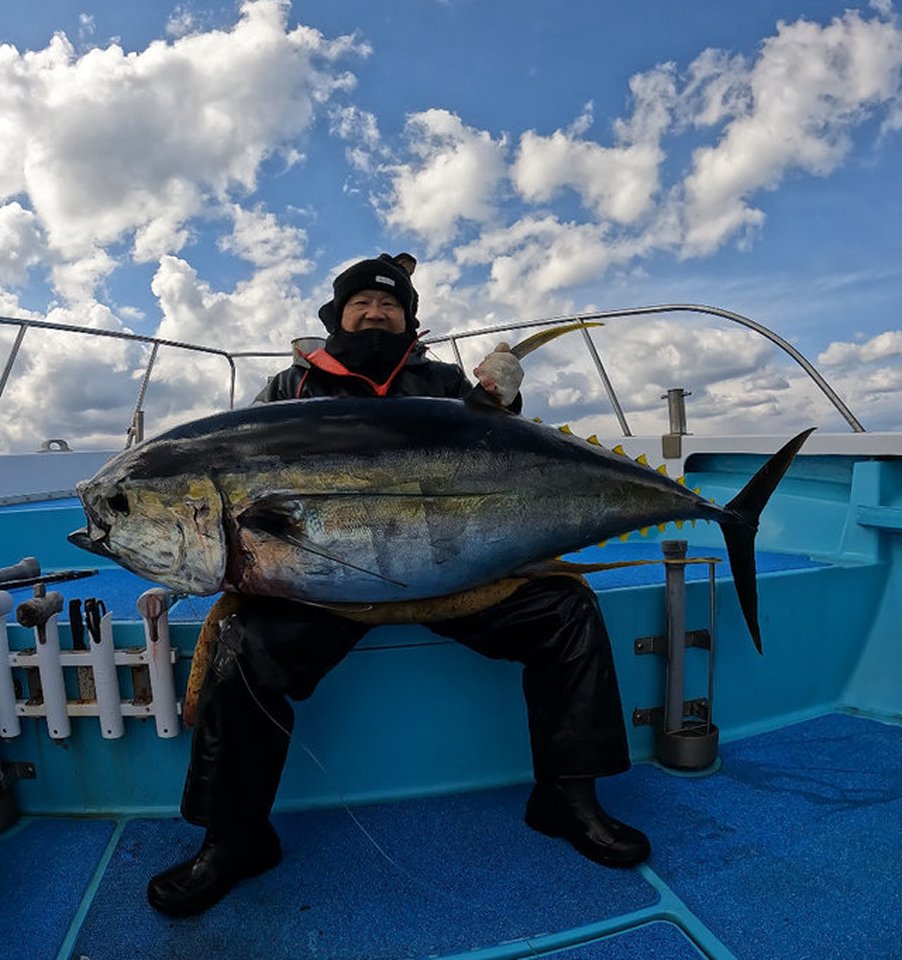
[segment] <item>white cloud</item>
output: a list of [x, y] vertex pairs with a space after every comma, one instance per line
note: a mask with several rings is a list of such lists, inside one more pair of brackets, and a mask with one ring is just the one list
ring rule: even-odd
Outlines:
[[365, 174], [373, 174], [376, 170], [376, 164], [386, 159], [390, 153], [388, 147], [383, 143], [376, 116], [354, 105], [335, 106], [329, 113], [330, 134], [351, 143], [346, 150], [346, 157], [351, 167]]
[[78, 19], [79, 27], [78, 32], [79, 38], [83, 43], [96, 32], [95, 20], [93, 16], [85, 13], [80, 13]]
[[44, 246], [39, 223], [32, 212], [23, 208], [17, 201], [0, 206], [0, 283], [12, 285], [20, 285], [26, 282], [29, 270], [43, 260]]
[[583, 203], [598, 219], [630, 224], [649, 211], [659, 186], [659, 169], [664, 157], [659, 141], [670, 124], [670, 113], [676, 92], [673, 66], [666, 65], [646, 74], [638, 75], [630, 80], [634, 106], [632, 116], [615, 124], [616, 146], [608, 147], [581, 138], [588, 128], [589, 115], [586, 111], [569, 130], [558, 130], [549, 136], [541, 136], [532, 131], [523, 134], [512, 170], [513, 183], [529, 202], [548, 202], [562, 188], [569, 187], [578, 192]]
[[329, 113], [330, 125], [330, 132], [334, 135], [346, 140], [358, 140], [367, 148], [371, 150], [376, 149], [381, 144], [381, 136], [375, 115], [354, 105], [336, 106]]
[[233, 220], [233, 230], [230, 236], [221, 238], [218, 245], [222, 249], [238, 256], [259, 267], [280, 268], [286, 276], [309, 271], [311, 262], [302, 258], [307, 242], [307, 235], [302, 229], [281, 224], [273, 213], [264, 211], [260, 204], [250, 211], [235, 203], [230, 210]]
[[195, 29], [197, 24], [197, 16], [195, 12], [181, 5], [177, 5], [170, 15], [165, 27], [167, 35], [174, 37], [179, 37], [187, 35]]
[[[140, 361], [142, 347], [121, 340], [101, 337], [91, 339], [89, 348], [85, 337], [74, 333], [32, 329], [26, 335], [3, 396], [4, 417], [0, 430], [0, 449], [36, 449], [41, 439], [52, 438], [76, 439], [81, 450], [91, 446], [124, 445], [125, 433], [137, 393], [137, 384], [130, 379], [129, 373]], [[119, 331], [123, 326], [107, 306], [94, 302], [81, 304], [77, 309], [55, 308], [42, 318], [20, 309], [15, 311], [16, 317], [45, 320], [64, 325]]]
[[503, 136], [496, 140], [487, 132], [466, 126], [459, 117], [445, 110], [433, 109], [409, 116], [406, 131], [413, 160], [386, 168], [391, 178], [391, 195], [380, 202], [384, 218], [389, 225], [419, 234], [432, 250], [456, 238], [462, 220], [485, 225], [495, 217], [496, 192], [506, 175], [505, 160], [508, 140]]
[[93, 304], [96, 286], [114, 271], [117, 265], [115, 260], [105, 249], [95, 247], [77, 258], [55, 262], [50, 274], [55, 289], [71, 304]]
[[347, 37], [330, 42], [310, 27], [287, 28], [288, 5], [280, 0], [244, 0], [238, 22], [230, 29], [197, 33], [168, 42], [156, 41], [140, 52], [127, 53], [116, 44], [78, 56], [66, 37], [58, 33], [44, 50], [21, 53], [7, 44], [0, 52], [0, 197], [26, 196], [57, 258], [72, 262], [96, 258], [96, 249], [131, 239], [133, 258], [149, 262], [182, 248], [190, 236], [190, 222], [209, 205], [254, 189], [261, 164], [308, 128], [321, 104], [354, 85], [352, 76], [335, 70], [336, 62], [352, 53], [365, 54], [368, 48]]
[[728, 111], [735, 111], [718, 144], [696, 150], [692, 171], [685, 181], [685, 255], [711, 254], [730, 236], [760, 229], [765, 215], [747, 200], [755, 191], [774, 189], [789, 170], [796, 169], [824, 177], [842, 163], [850, 148], [852, 129], [880, 104], [889, 104], [898, 94], [900, 68], [902, 64], [902, 33], [894, 23], [863, 19], [857, 12], [849, 12], [825, 26], [804, 20], [778, 26], [777, 33], [765, 41], [757, 61], [749, 68], [742, 59], [721, 60], [722, 73], [708, 59], [697, 68], [692, 93], [697, 96], [699, 76], [705, 76], [710, 96], [700, 116], [710, 123], [722, 119]]
[[[239, 284], [231, 293], [215, 290], [198, 276], [196, 270], [179, 257], [167, 256], [162, 259], [152, 282], [152, 289], [159, 302], [163, 317], [156, 335], [169, 339], [200, 343], [213, 343], [225, 349], [249, 349], [255, 341], [264, 348], [287, 344], [291, 336], [290, 317], [298, 311], [299, 303], [294, 293], [282, 286], [273, 289], [268, 283], [263, 290], [256, 277]], [[261, 306], [265, 307], [268, 294], [276, 294], [264, 313], [259, 312]]]
[[884, 332], [862, 343], [833, 342], [818, 356], [818, 364], [835, 368], [851, 368], [876, 361], [888, 360], [892, 358], [902, 356], [902, 330], [893, 330]]

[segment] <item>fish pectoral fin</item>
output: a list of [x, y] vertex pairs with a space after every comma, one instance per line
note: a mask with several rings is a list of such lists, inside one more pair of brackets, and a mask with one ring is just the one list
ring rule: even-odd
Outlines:
[[240, 526], [265, 533], [271, 536], [284, 539], [289, 536], [303, 536], [305, 530], [303, 501], [295, 496], [274, 494], [256, 501], [235, 517]]
[[261, 499], [237, 516], [240, 527], [267, 535], [336, 564], [388, 583], [405, 588], [407, 584], [334, 555], [313, 542], [306, 534], [303, 503], [299, 498], [286, 495], [274, 495]]
[[338, 557], [315, 546], [306, 538], [293, 537], [285, 537], [287, 541], [300, 549], [332, 562], [393, 585], [406, 588], [408, 584]]

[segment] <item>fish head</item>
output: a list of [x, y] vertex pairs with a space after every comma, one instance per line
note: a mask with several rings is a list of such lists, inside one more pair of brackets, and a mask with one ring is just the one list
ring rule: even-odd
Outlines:
[[203, 595], [219, 591], [225, 575], [227, 548], [221, 495], [210, 477], [194, 475], [133, 478], [128, 472], [107, 466], [90, 480], [79, 483], [76, 488], [87, 518], [87, 526], [69, 535], [70, 542], [97, 555], [108, 558], [146, 579], [162, 583], [177, 591]]

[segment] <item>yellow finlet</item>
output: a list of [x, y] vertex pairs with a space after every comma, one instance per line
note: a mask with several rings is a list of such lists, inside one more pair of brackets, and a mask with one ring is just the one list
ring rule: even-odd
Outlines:
[[646, 454], [643, 453], [638, 456], [635, 461], [636, 462], [644, 466], [649, 466], [649, 463]]
[[620, 535], [619, 534], [619, 539], [623, 542], [627, 541], [630, 535], [629, 533], [625, 533]]
[[605, 541], [601, 541], [596, 544], [597, 547], [602, 548], [606, 546], [607, 542], [606, 539]]
[[593, 434], [587, 438], [587, 442], [593, 445], [603, 446], [602, 445], [595, 434]]
[[618, 445], [612, 448], [612, 452], [618, 455], [622, 456], [626, 456], [626, 454], [622, 446], [623, 445]]
[[559, 427], [559, 431], [568, 435], [573, 435], [573, 431], [568, 424], [564, 424]]
[[664, 476], [668, 476], [667, 471], [666, 464], [662, 464], [657, 468], [657, 472]]
[[684, 520], [675, 520], [674, 522], [677, 528], [678, 529], [682, 529], [683, 526], [685, 522]]
[[682, 486], [686, 486], [687, 484], [686, 478], [685, 475], [683, 475], [678, 478], [677, 477], [676, 483], [677, 483]]
[[539, 424], [543, 422], [541, 418], [539, 417], [534, 417], [533, 419], [532, 417], [532, 422]]
[[657, 527], [658, 531], [662, 533], [665, 532], [666, 528], [667, 525], [665, 523], [661, 523], [657, 525]]
[[648, 527], [642, 527], [644, 528], [640, 528], [639, 532], [642, 537], [647, 537], [649, 533], [650, 528]]

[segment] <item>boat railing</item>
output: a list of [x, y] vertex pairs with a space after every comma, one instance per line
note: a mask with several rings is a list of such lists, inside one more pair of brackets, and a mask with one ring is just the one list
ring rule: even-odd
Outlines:
[[[735, 312], [703, 304], [661, 304], [504, 323], [427, 338], [422, 341], [428, 346], [449, 345], [457, 363], [463, 366], [459, 343], [470, 338], [507, 333], [531, 328], [577, 323], [585, 324], [581, 332], [584, 345], [602, 385], [623, 436], [633, 436], [628, 421], [590, 330], [591, 324], [620, 318], [689, 313], [718, 317], [743, 326], [766, 338], [799, 365], [854, 432], [866, 432], [864, 427], [817, 369], [801, 352], [765, 325]], [[92, 337], [111, 338], [150, 346], [150, 353], [142, 375], [134, 408], [127, 430], [126, 447], [143, 438], [144, 399], [161, 347], [221, 357], [229, 366], [229, 408], [234, 408], [236, 387], [236, 359], [291, 357], [291, 351], [233, 351], [186, 342], [119, 331], [64, 324], [51, 321], [0, 316], [0, 325], [17, 328], [16, 335], [0, 377], [0, 401], [28, 330], [50, 330]]]

